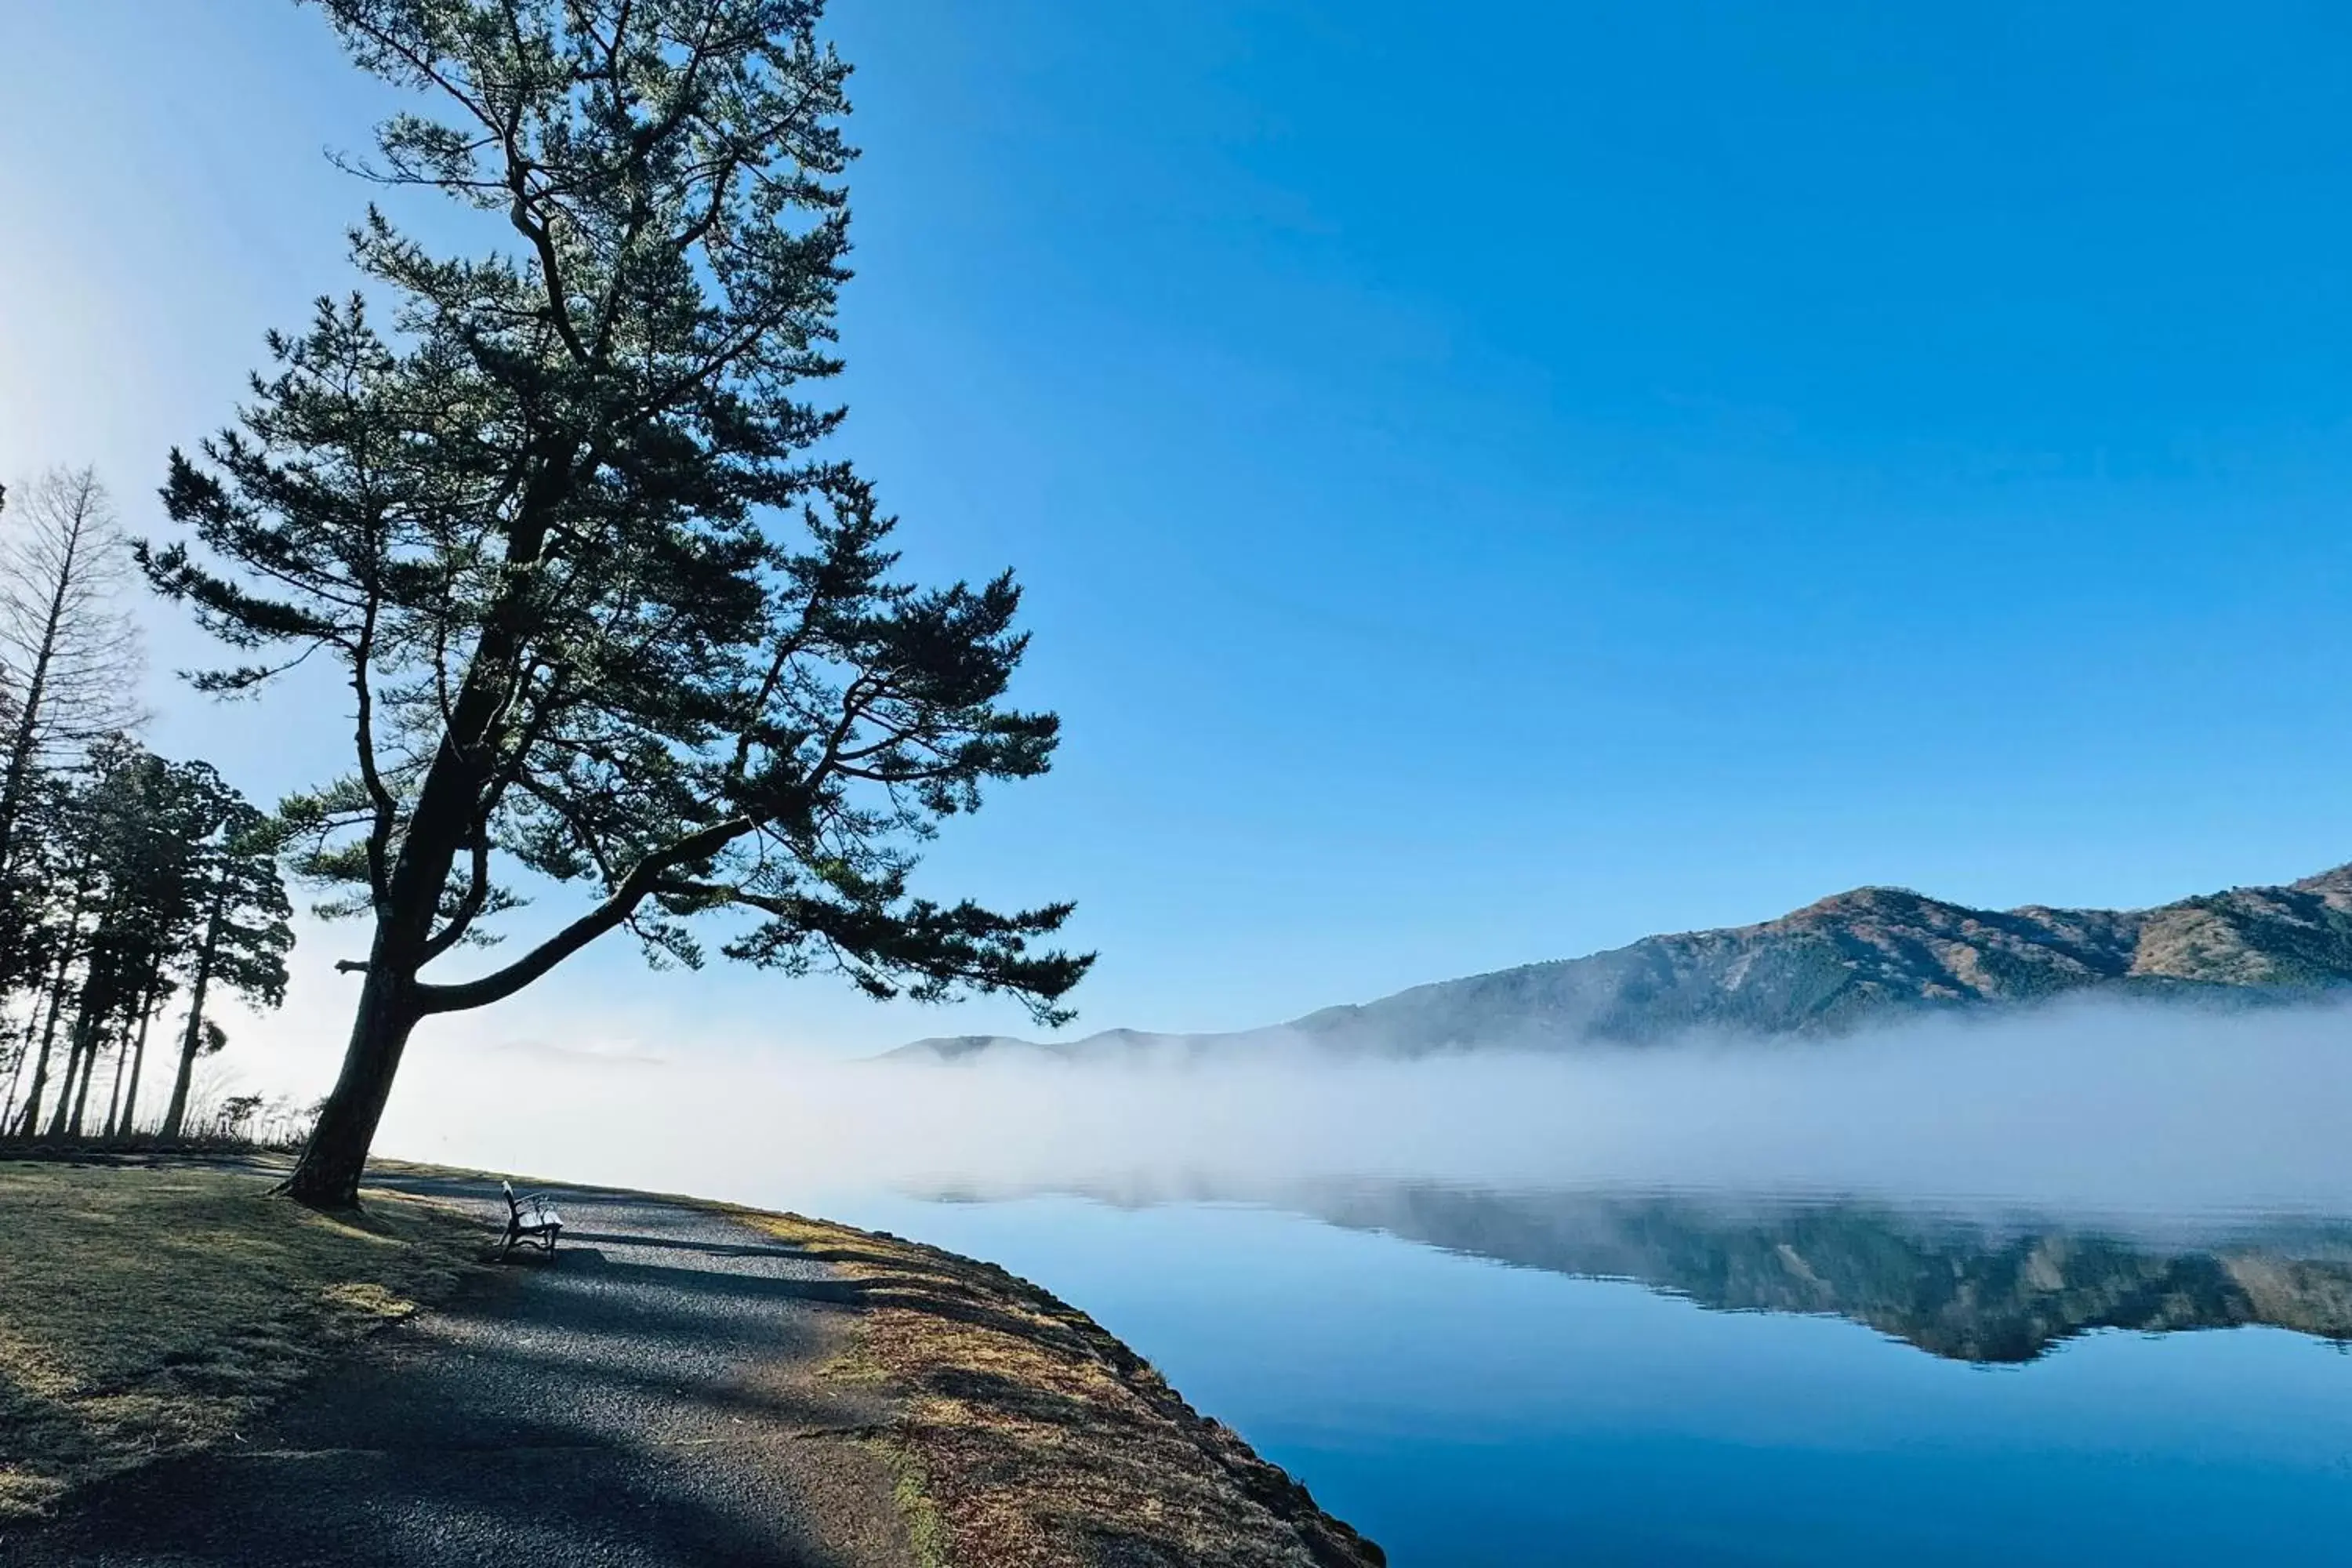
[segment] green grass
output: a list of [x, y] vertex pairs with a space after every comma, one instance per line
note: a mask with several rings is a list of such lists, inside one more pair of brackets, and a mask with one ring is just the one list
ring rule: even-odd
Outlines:
[[0, 1162], [0, 1518], [44, 1512], [74, 1485], [229, 1436], [315, 1367], [330, 1350], [448, 1295], [484, 1243], [482, 1226], [440, 1205], [374, 1192], [364, 1216], [329, 1217], [268, 1194], [268, 1173], [180, 1164], [109, 1165]]

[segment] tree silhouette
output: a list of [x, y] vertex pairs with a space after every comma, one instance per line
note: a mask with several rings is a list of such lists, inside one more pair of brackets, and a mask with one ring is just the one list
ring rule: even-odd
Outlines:
[[92, 469], [59, 469], [45, 472], [17, 491], [16, 505], [0, 514], [0, 989], [13, 982], [32, 956], [18, 950], [29, 915], [24, 907], [30, 889], [17, 852], [20, 832], [46, 771], [72, 759], [85, 745], [130, 723], [137, 710], [130, 696], [142, 661], [138, 640], [119, 603], [132, 561], [108, 494]]
[[204, 1012], [215, 986], [225, 986], [255, 1003], [274, 1007], [282, 1002], [288, 979], [286, 959], [292, 944], [289, 901], [276, 862], [275, 825], [260, 812], [226, 793], [200, 853], [194, 904], [202, 910], [199, 937], [184, 951], [189, 971], [190, 1005], [173, 1085], [161, 1131], [166, 1140], [182, 1136], [194, 1066], [199, 1057], [217, 1052], [226, 1038]]
[[[320, 304], [307, 331], [278, 338], [238, 426], [173, 461], [165, 504], [196, 541], [142, 549], [149, 577], [247, 661], [205, 676], [209, 689], [246, 691], [302, 658], [338, 661], [352, 690], [354, 770], [284, 807], [307, 872], [351, 889], [342, 908], [373, 925], [344, 1066], [288, 1189], [312, 1205], [349, 1205], [410, 1033], [421, 1019], [507, 998], [610, 931], [629, 929], [655, 957], [700, 963], [691, 916], [740, 910], [724, 953], [794, 973], [830, 967], [875, 997], [1008, 992], [1050, 1020], [1089, 960], [1031, 946], [1066, 921], [1066, 904], [1006, 913], [915, 895], [916, 851], [943, 818], [978, 806], [983, 784], [1045, 771], [1058, 721], [1003, 705], [1024, 645], [1012, 578], [924, 590], [897, 577], [891, 521], [849, 467], [814, 455], [841, 422], [797, 389], [840, 368], [829, 350], [846, 244], [844, 64], [815, 37], [815, 0], [321, 0], [354, 61], [436, 106], [384, 122], [367, 175], [504, 216], [515, 252], [439, 257], [373, 210], [353, 237], [356, 264], [397, 310], [387, 336], [358, 299]], [[461, 979], [425, 975], [517, 899], [514, 876], [593, 888], [586, 910], [504, 965]]]
[[[193, 986], [190, 1036], [201, 1038], [206, 989], [225, 984], [264, 1006], [281, 1001], [291, 932], [284, 888], [267, 820], [203, 763], [169, 763], [122, 736], [110, 736], [92, 746], [79, 768], [42, 774], [20, 824], [19, 865], [36, 874], [43, 897], [32, 902], [21, 951], [37, 960], [18, 1051], [34, 1067], [21, 1108], [11, 1112], [14, 1131], [79, 1136], [89, 1131], [100, 1062], [110, 1050], [115, 1065], [97, 1129], [109, 1137], [136, 1129], [148, 1034], [158, 1007], [187, 980]], [[184, 1083], [176, 1086], [170, 1131], [177, 1135]], [[58, 1067], [56, 1096], [48, 1096], [53, 1060]]]

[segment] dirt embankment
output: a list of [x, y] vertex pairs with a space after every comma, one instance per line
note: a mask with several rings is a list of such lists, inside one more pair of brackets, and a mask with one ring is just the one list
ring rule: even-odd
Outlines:
[[730, 1210], [752, 1226], [808, 1251], [863, 1287], [859, 1340], [837, 1374], [885, 1380], [904, 1398], [893, 1440], [903, 1466], [905, 1497], [922, 1519], [918, 1531], [942, 1563], [972, 1568], [1379, 1568], [1387, 1559], [1378, 1547], [1318, 1507], [1303, 1486], [1254, 1453], [1232, 1429], [1196, 1412], [1150, 1364], [1078, 1310], [999, 1268], [914, 1242], [793, 1215]]

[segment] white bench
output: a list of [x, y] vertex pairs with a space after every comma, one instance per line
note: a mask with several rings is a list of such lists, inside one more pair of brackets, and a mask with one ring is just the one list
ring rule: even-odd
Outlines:
[[562, 1226], [562, 1217], [542, 1194], [517, 1194], [509, 1182], [501, 1181], [501, 1189], [510, 1212], [499, 1257], [504, 1259], [519, 1243], [541, 1246], [551, 1256]]

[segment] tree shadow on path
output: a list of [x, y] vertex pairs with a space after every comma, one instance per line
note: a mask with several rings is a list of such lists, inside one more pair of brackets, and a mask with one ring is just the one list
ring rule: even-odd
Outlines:
[[[558, 1192], [562, 1206], [596, 1215], [595, 1246], [559, 1251], [552, 1267], [487, 1270], [447, 1308], [390, 1331], [340, 1363], [238, 1439], [207, 1453], [167, 1459], [78, 1494], [67, 1517], [26, 1537], [0, 1540], [0, 1560], [31, 1568], [67, 1564], [235, 1568], [574, 1565], [779, 1564], [788, 1568], [903, 1568], [914, 1560], [884, 1460], [866, 1441], [890, 1415], [878, 1395], [816, 1374], [842, 1349], [861, 1289], [795, 1249], [766, 1243], [718, 1215], [614, 1195]], [[494, 1184], [402, 1179], [401, 1188], [479, 1203]]]

